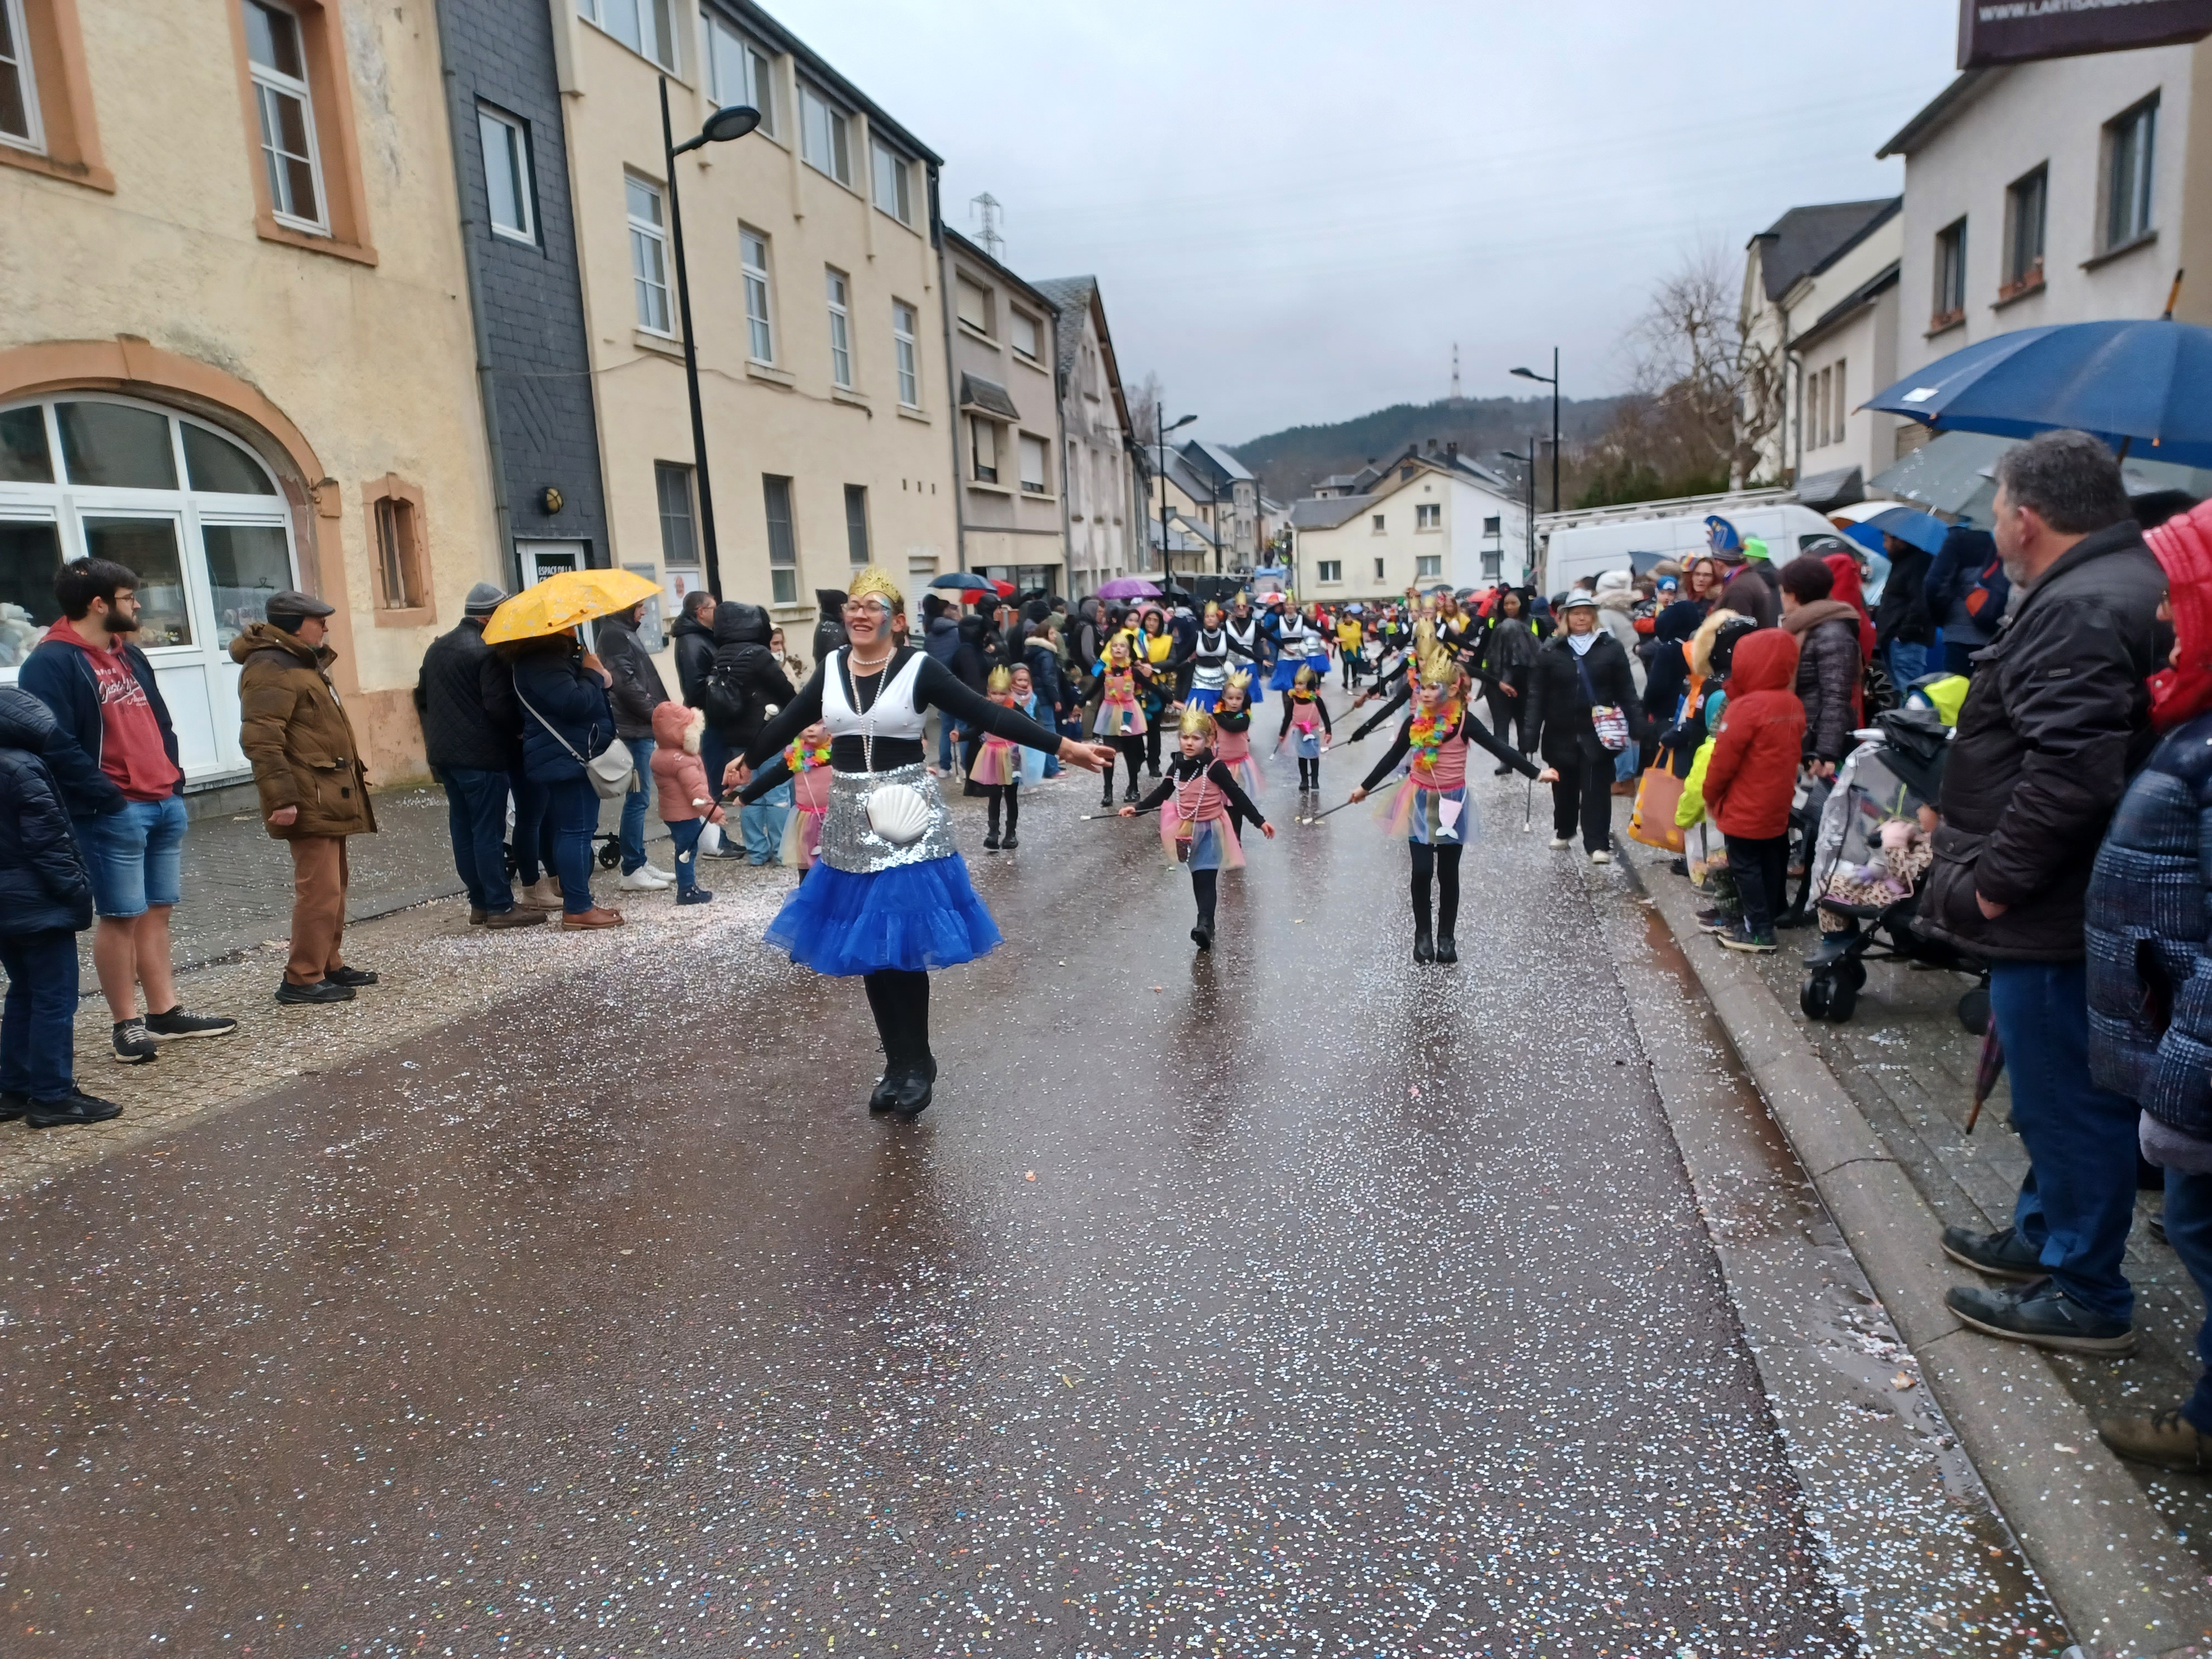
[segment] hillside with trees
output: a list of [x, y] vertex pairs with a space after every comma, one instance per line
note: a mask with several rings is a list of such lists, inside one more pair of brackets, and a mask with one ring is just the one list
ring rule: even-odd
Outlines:
[[[1511, 469], [1497, 459], [1499, 451], [1524, 452], [1532, 434], [1548, 447], [1552, 407], [1547, 395], [1530, 398], [1444, 399], [1426, 404], [1401, 404], [1339, 422], [1295, 427], [1230, 446], [1244, 465], [1262, 480], [1267, 495], [1285, 503], [1310, 495], [1314, 483], [1331, 474], [1356, 472], [1367, 462], [1385, 463], [1413, 444], [1456, 442], [1463, 453], [1505, 472]], [[1614, 422], [1619, 398], [1568, 399], [1561, 404], [1561, 428], [1569, 461]]]

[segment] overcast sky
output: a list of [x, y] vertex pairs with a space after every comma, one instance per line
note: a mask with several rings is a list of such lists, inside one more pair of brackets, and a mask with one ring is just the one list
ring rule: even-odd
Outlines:
[[1944, 0], [1680, 0], [1658, 7], [1613, 0], [1466, 0], [1457, 4], [1172, 0], [1036, 5], [1030, 0], [765, 0], [770, 10], [943, 157], [946, 221], [973, 234], [968, 200], [987, 190], [1003, 204], [1006, 263], [1028, 278], [1097, 274], [1126, 381], [1159, 374], [1171, 414], [1200, 413], [1200, 432], [1224, 441], [1448, 395], [1454, 341], [1469, 397], [1537, 391], [1504, 372], [1560, 348], [1568, 395], [1602, 395], [1626, 385], [1623, 337], [1653, 276], [1702, 244], [1723, 246], [1734, 264], [1747, 238], [1792, 204], [1893, 194], [1902, 167], [1873, 152], [1952, 76], [1957, 10]]

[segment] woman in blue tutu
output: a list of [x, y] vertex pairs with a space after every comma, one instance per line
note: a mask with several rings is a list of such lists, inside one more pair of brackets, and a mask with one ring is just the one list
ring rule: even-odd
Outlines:
[[994, 949], [1002, 936], [976, 894], [951, 837], [949, 811], [923, 758], [923, 713], [936, 707], [951, 723], [1057, 755], [1064, 763], [1095, 772], [1112, 764], [1112, 748], [1080, 744], [972, 690], [927, 653], [893, 643], [891, 625], [904, 601], [888, 575], [872, 567], [854, 576], [842, 610], [848, 645], [826, 653], [807, 685], [759, 733], [726, 773], [725, 787], [744, 787], [756, 767], [818, 720], [831, 732], [831, 790], [817, 861], [770, 924], [766, 939], [821, 975], [863, 977], [887, 1063], [870, 1097], [870, 1110], [914, 1117], [930, 1103], [937, 1066], [928, 1044], [928, 971], [974, 959]]

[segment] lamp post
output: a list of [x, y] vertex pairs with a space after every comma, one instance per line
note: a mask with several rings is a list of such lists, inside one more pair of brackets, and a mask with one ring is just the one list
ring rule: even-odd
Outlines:
[[695, 453], [695, 467], [708, 590], [720, 597], [719, 552], [713, 505], [682, 225], [676, 157], [707, 144], [736, 140], [756, 130], [761, 120], [760, 112], [748, 106], [733, 106], [718, 109], [706, 120], [698, 134], [678, 145], [673, 139], [666, 78], [659, 80], [672, 235], [684, 347], [684, 356]]
[[1526, 550], [1524, 568], [1527, 576], [1533, 583], [1535, 574], [1534, 523], [1536, 505], [1535, 471], [1538, 438], [1532, 434], [1528, 440], [1528, 450], [1526, 455], [1509, 451], [1498, 452], [1502, 458], [1522, 464], [1525, 471], [1527, 481], [1527, 507], [1525, 519]]
[[1160, 512], [1163, 571], [1168, 577], [1168, 586], [1172, 586], [1172, 566], [1169, 531], [1169, 508], [1167, 489], [1166, 436], [1169, 433], [1192, 423], [1198, 418], [1195, 415], [1188, 415], [1172, 424], [1165, 423], [1164, 403], [1155, 406], [1156, 421], [1158, 424], [1158, 446], [1160, 453], [1159, 482], [1161, 496]]
[[1559, 349], [1554, 347], [1553, 373], [1548, 378], [1524, 367], [1516, 367], [1510, 371], [1511, 375], [1549, 385], [1552, 388], [1553, 413], [1552, 455], [1553, 512], [1560, 511], [1559, 454], [1560, 430]]

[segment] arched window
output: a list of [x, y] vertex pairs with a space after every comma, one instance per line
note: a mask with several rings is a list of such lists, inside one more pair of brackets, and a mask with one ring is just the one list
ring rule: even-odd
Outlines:
[[137, 573], [143, 620], [137, 641], [153, 663], [176, 725], [187, 777], [197, 783], [243, 769], [230, 641], [264, 615], [267, 598], [297, 583], [292, 515], [276, 482], [261, 459], [234, 438], [200, 419], [143, 402], [100, 394], [64, 394], [0, 408], [0, 683], [13, 683], [15, 669], [59, 615], [52, 585], [60, 564], [83, 556], [111, 559]]

